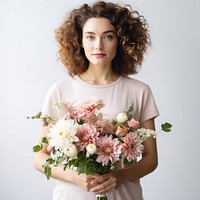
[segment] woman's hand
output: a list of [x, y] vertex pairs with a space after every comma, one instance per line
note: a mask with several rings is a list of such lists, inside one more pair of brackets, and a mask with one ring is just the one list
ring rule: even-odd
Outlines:
[[96, 176], [91, 182], [91, 187], [90, 192], [97, 194], [103, 194], [111, 192], [115, 190], [117, 186], [117, 179], [115, 175], [111, 173], [107, 173], [109, 174], [100, 175], [96, 175]]
[[[89, 190], [93, 187], [92, 186], [91, 182], [95, 180], [96, 176], [92, 175], [80, 174], [78, 174], [74, 176], [74, 180], [72, 180], [73, 183], [79, 186], [83, 189], [87, 191], [91, 191]], [[77, 173], [76, 171], [75, 173]]]

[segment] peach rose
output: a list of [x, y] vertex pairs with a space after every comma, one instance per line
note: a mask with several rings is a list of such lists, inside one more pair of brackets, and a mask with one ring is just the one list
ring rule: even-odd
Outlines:
[[118, 137], [123, 137], [128, 133], [128, 129], [122, 124], [118, 125], [115, 133]]

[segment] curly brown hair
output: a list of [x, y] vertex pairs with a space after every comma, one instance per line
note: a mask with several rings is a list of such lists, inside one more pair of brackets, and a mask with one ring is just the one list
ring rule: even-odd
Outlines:
[[137, 73], [137, 67], [141, 65], [143, 58], [147, 48], [150, 44], [150, 37], [148, 29], [148, 25], [144, 17], [137, 12], [138, 11], [133, 11], [130, 5], [123, 6], [109, 2], [100, 1], [95, 3], [91, 6], [87, 4], [83, 4], [80, 8], [72, 10], [69, 14], [64, 22], [56, 31], [56, 38], [60, 45], [59, 53], [59, 57], [65, 66], [68, 70], [69, 75], [73, 76], [81, 73], [87, 70], [89, 62], [85, 55], [84, 50], [81, 46], [82, 42], [82, 30], [85, 23], [88, 19], [93, 17], [97, 18], [101, 17], [109, 19], [114, 27], [116, 28], [116, 32], [118, 37], [118, 42], [117, 53], [115, 57], [112, 62], [113, 72], [119, 75], [128, 75]]

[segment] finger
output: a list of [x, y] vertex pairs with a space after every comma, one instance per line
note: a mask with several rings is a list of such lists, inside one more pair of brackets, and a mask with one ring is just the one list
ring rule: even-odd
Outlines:
[[93, 181], [92, 179], [91, 184], [95, 185], [103, 183], [108, 180], [111, 176], [110, 174], [100, 175], [99, 174], [97, 175], [91, 176], [93, 177]]
[[105, 189], [105, 187], [101, 189], [95, 190], [94, 189], [93, 193], [98, 194], [103, 194], [111, 192], [115, 190], [115, 187], [109, 186], [107, 187]]
[[90, 191], [96, 194], [102, 194], [110, 192], [115, 190], [116, 186], [116, 182], [107, 182], [96, 186], [92, 188], [91, 189]]

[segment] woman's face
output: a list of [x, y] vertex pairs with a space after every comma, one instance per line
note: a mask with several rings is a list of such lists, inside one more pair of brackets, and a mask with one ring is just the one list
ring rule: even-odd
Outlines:
[[115, 27], [111, 24], [110, 20], [106, 18], [89, 18], [85, 23], [83, 27], [82, 46], [84, 49], [85, 54], [90, 63], [90, 64], [94, 65], [111, 66], [112, 61], [115, 56], [117, 52], [117, 48], [118, 40], [116, 33]]

